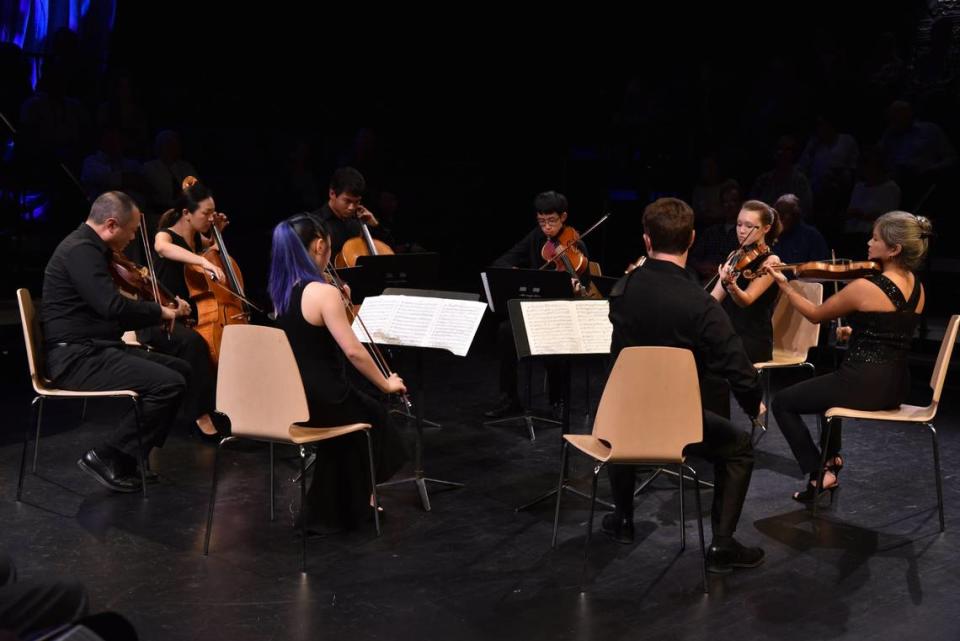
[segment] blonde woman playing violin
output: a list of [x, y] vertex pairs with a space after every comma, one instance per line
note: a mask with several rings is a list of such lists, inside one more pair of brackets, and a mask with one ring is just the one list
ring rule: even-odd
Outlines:
[[[845, 359], [837, 371], [788, 387], [777, 394], [772, 404], [772, 411], [802, 470], [809, 475], [809, 482], [803, 490], [792, 495], [795, 500], [810, 503], [826, 493], [832, 494], [839, 486], [838, 475], [845, 462], [840, 454], [841, 434], [839, 422], [835, 420], [829, 442], [816, 445], [802, 418], [803, 414], [818, 414], [837, 406], [870, 411], [897, 408], [906, 398], [909, 388], [908, 352], [925, 300], [924, 290], [914, 272], [926, 256], [932, 225], [926, 218], [899, 211], [885, 214], [876, 220], [868, 247], [868, 258], [882, 265], [882, 273], [853, 281], [821, 305], [815, 305], [787, 285], [787, 278], [780, 270], [768, 268], [764, 271], [773, 277], [788, 300], [804, 317], [815, 323], [842, 317], [848, 318], [850, 329], [841, 335], [851, 341]], [[818, 486], [821, 447], [826, 449], [822, 488]]]
[[719, 267], [719, 277], [711, 292], [712, 296], [721, 303], [731, 320], [735, 331], [741, 338], [751, 362], [769, 361], [772, 357], [773, 340], [771, 319], [778, 294], [777, 289], [771, 287], [774, 281], [773, 276], [767, 275], [748, 280], [740, 273], [746, 270], [757, 270], [764, 265], [779, 262], [778, 258], [770, 253], [769, 248], [779, 234], [781, 227], [777, 213], [773, 208], [758, 200], [749, 200], [743, 204], [737, 218], [736, 230], [739, 249]]

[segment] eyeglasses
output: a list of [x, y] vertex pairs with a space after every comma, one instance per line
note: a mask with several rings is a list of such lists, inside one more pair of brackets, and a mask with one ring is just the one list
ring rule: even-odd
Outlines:
[[556, 216], [546, 217], [536, 216], [537, 222], [541, 226], [551, 226], [556, 225], [560, 223], [560, 217]]

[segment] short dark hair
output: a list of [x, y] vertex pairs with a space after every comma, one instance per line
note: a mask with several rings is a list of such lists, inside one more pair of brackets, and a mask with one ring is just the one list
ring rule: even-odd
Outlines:
[[689, 248], [694, 227], [694, 214], [692, 208], [686, 203], [680, 199], [667, 197], [658, 199], [645, 208], [642, 219], [644, 233], [649, 237], [652, 250], [669, 254], [681, 255]]
[[89, 213], [88, 220], [99, 225], [105, 224], [109, 218], [114, 218], [122, 225], [129, 222], [137, 206], [133, 199], [125, 193], [117, 191], [108, 191], [96, 198]]
[[554, 213], [561, 214], [568, 211], [568, 203], [567, 199], [563, 194], [553, 191], [547, 191], [537, 195], [534, 201], [534, 207], [537, 214]]
[[351, 195], [358, 196], [363, 196], [366, 188], [366, 181], [359, 171], [351, 167], [342, 167], [335, 170], [330, 181], [329, 187], [338, 196], [345, 192]]

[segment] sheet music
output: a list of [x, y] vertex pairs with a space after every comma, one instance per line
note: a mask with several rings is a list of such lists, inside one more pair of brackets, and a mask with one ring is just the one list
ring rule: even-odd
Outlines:
[[353, 322], [353, 330], [360, 342], [369, 342], [359, 320], [365, 324], [375, 342], [387, 345], [396, 345], [445, 349], [459, 356], [466, 356], [486, 308], [485, 303], [429, 297], [394, 295], [366, 297], [360, 309], [359, 319]]
[[612, 334], [612, 325], [608, 318], [609, 308], [608, 301], [521, 301], [520, 305], [531, 355], [609, 353]]

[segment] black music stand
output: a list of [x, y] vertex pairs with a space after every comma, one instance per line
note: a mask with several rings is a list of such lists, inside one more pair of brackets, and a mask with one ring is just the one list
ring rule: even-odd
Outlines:
[[[463, 483], [448, 481], [425, 476], [423, 466], [423, 424], [430, 423], [423, 418], [424, 410], [425, 389], [423, 371], [423, 355], [425, 351], [436, 349], [410, 346], [399, 346], [399, 350], [414, 350], [417, 385], [413, 392], [414, 400], [414, 416], [403, 410], [390, 410], [416, 422], [415, 443], [414, 474], [410, 477], [390, 481], [377, 485], [383, 487], [412, 482], [416, 485], [424, 511], [432, 511], [426, 483], [430, 482], [451, 489], [463, 487]], [[397, 288], [384, 289], [383, 295], [396, 295], [451, 299], [452, 300], [479, 301], [479, 295], [459, 292]]]
[[[553, 270], [516, 269], [512, 268], [487, 268], [481, 275], [486, 299], [489, 307], [493, 311], [506, 315], [508, 311], [508, 301], [520, 299], [569, 299], [571, 295], [570, 277], [566, 273]], [[487, 421], [483, 425], [494, 426], [520, 422], [526, 426], [531, 442], [536, 439], [534, 421], [555, 425], [562, 425], [559, 421], [534, 414], [530, 408], [525, 408], [521, 414]], [[516, 327], [510, 317], [515, 343], [518, 339]], [[567, 395], [568, 402], [564, 406], [569, 406], [569, 389]]]
[[357, 265], [371, 271], [371, 278], [380, 284], [380, 291], [389, 287], [402, 287], [424, 289], [428, 289], [436, 286], [439, 278], [439, 254], [432, 252], [419, 253], [396, 254], [382, 255], [366, 255], [357, 257]]
[[[571, 359], [594, 358], [596, 354], [571, 353], [567, 354], [552, 354], [548, 356], [531, 354], [527, 331], [523, 317], [520, 300], [510, 300], [507, 304], [516, 344], [518, 359], [532, 358], [547, 359]], [[515, 511], [525, 510], [556, 495], [558, 491], [556, 487], [552, 488], [528, 502], [516, 507]], [[570, 402], [564, 404], [562, 418], [559, 422], [561, 429], [560, 434], [561, 446], [563, 441], [563, 436], [570, 433]], [[569, 485], [567, 479], [563, 479], [561, 489], [589, 500], [591, 496]], [[565, 395], [569, 400], [571, 384], [570, 375], [571, 367], [565, 380]], [[597, 503], [612, 509], [613, 505], [600, 499], [595, 499]], [[566, 457], [570, 453], [564, 450]]]

